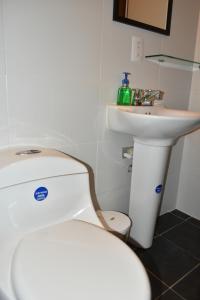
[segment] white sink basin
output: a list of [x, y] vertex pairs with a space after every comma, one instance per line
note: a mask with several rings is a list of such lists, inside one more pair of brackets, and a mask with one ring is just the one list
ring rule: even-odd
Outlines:
[[166, 146], [174, 144], [179, 137], [199, 128], [200, 128], [200, 112], [195, 112], [180, 110], [168, 109], [163, 107], [153, 106], [119, 106], [112, 104], [114, 105], [108, 105], [107, 110], [107, 124], [108, 128], [112, 130], [129, 134], [133, 135], [134, 140], [138, 140], [146, 144], [151, 144], [155, 145]]

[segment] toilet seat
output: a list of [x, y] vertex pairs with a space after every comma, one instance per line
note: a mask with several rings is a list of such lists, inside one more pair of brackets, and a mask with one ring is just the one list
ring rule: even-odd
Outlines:
[[11, 277], [12, 285], [16, 298], [22, 300], [53, 300], [57, 299], [62, 300], [108, 300], [134, 299], [141, 300], [150, 300], [150, 294], [149, 282], [144, 268], [139, 260], [129, 247], [120, 240], [105, 230], [85, 222], [76, 220], [71, 220], [66, 222], [46, 228], [30, 234], [23, 239], [18, 246], [15, 252], [11, 268]]

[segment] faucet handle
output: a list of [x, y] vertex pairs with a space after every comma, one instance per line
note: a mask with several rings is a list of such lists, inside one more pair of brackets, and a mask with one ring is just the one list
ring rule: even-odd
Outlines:
[[133, 93], [133, 96], [135, 100], [134, 103], [134, 105], [139, 106], [150, 106], [154, 105], [154, 101], [157, 100], [162, 100], [164, 95], [164, 92], [160, 90], [144, 89], [138, 88], [134, 88], [136, 89], [132, 89]]
[[153, 91], [154, 93], [156, 101], [157, 100], [163, 100], [164, 95], [164, 91], [159, 90], [155, 90]]
[[164, 92], [160, 90], [150, 90], [149, 88], [148, 93], [148, 98], [152, 100], [152, 101], [159, 100], [163, 100], [164, 94]]

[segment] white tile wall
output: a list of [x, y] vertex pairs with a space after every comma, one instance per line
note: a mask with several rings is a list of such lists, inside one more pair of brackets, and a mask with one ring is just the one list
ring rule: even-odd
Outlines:
[[[0, 130], [1, 136], [0, 145], [32, 143], [60, 149], [85, 161], [93, 168], [98, 199], [101, 207], [105, 209], [114, 209], [127, 212], [128, 206], [130, 183], [130, 175], [127, 171], [130, 162], [121, 158], [121, 147], [132, 145], [133, 141], [130, 136], [112, 132], [106, 129], [106, 103], [116, 102], [116, 95], [121, 79], [121, 72], [126, 71], [132, 72], [131, 81], [131, 87], [160, 88], [165, 91], [165, 104], [172, 107], [187, 108], [190, 89], [191, 73], [169, 69], [161, 70], [159, 66], [145, 61], [138, 63], [130, 62], [131, 39], [133, 35], [143, 37], [145, 54], [155, 54], [160, 52], [189, 58], [193, 56], [198, 10], [198, 1], [174, 0], [174, 9], [172, 21], [172, 33], [170, 37], [111, 21], [113, 0], [42, 0], [38, 1], [30, 0], [0, 0], [2, 7], [0, 18], [0, 74], [1, 78], [0, 101]], [[180, 160], [182, 148], [181, 143], [173, 153], [171, 172], [172, 180], [168, 180], [163, 207], [165, 211], [175, 207], [177, 187], [172, 178], [179, 176]], [[7, 83], [4, 75], [6, 69]], [[175, 162], [176, 168], [173, 168]]]
[[3, 4], [1, 0], [0, 5], [0, 138], [0, 146], [3, 146], [9, 143], [9, 139], [8, 118], [8, 110], [6, 92], [6, 74], [5, 61], [4, 40], [4, 34], [3, 13]]
[[[183, 152], [183, 156], [180, 175], [180, 179], [177, 200], [177, 208], [199, 219], [200, 219], [200, 157], [199, 159], [200, 151], [200, 129], [185, 138], [185, 140]], [[193, 74], [189, 108], [194, 111], [200, 111], [200, 72], [198, 71]], [[200, 15], [199, 18], [198, 29], [197, 33], [195, 53], [195, 60], [200, 61]]]

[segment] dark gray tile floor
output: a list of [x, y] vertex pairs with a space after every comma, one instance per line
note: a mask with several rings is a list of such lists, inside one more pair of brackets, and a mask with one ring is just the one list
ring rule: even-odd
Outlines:
[[143, 263], [149, 276], [152, 290], [152, 300], [200, 300], [200, 220], [195, 219], [184, 213], [178, 210], [174, 210], [159, 217], [157, 222], [154, 241], [152, 247], [146, 250], [132, 247]]

